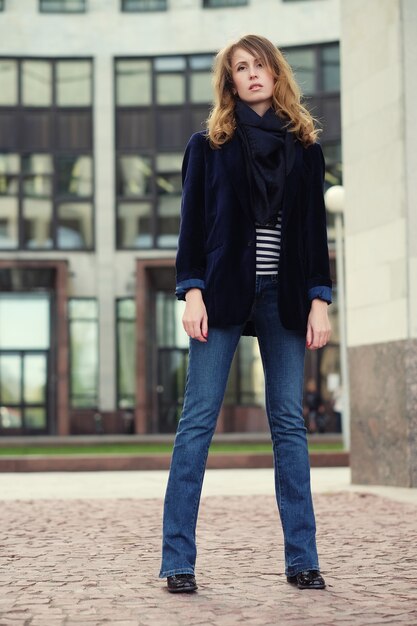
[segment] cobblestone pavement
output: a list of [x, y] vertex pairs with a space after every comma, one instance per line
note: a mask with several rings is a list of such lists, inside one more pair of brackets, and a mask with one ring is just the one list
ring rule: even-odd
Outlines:
[[243, 496], [209, 496], [202, 499], [198, 529], [199, 551], [197, 567], [198, 592], [190, 595], [171, 595], [166, 590], [166, 580], [159, 580], [162, 499], [42, 500], [2, 501], [0, 512], [0, 626], [58, 626], [65, 625], [157, 626], [202, 625], [305, 626], [417, 624], [417, 505], [363, 493], [339, 492], [314, 495], [318, 532], [317, 537], [321, 567], [328, 586], [324, 591], [300, 590], [287, 583], [284, 573], [282, 533], [274, 498], [269, 495]]

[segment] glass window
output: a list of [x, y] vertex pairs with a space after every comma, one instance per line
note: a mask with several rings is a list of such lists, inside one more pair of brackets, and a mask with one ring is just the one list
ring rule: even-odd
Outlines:
[[181, 172], [182, 155], [177, 153], [172, 154], [159, 154], [156, 160], [156, 166], [157, 174], [156, 178], [158, 203], [157, 204], [157, 247], [176, 247], [178, 237], [180, 216], [181, 194], [182, 185]]
[[335, 44], [330, 46], [324, 46], [322, 49], [322, 61], [323, 83], [323, 90], [326, 92], [340, 92], [340, 57], [339, 44]]
[[185, 99], [185, 77], [186, 61], [185, 57], [173, 57], [166, 57], [156, 58], [154, 64], [154, 68], [157, 73], [156, 80], [156, 97], [157, 103], [162, 105], [173, 104], [182, 104]]
[[52, 185], [53, 163], [51, 155], [39, 154], [33, 154], [22, 157], [23, 183], [23, 192], [26, 197], [52, 197]]
[[46, 400], [47, 365], [46, 356], [45, 354], [26, 354], [24, 360], [24, 393], [23, 391], [24, 402], [28, 404], [44, 404]]
[[88, 197], [92, 195], [93, 191], [93, 181], [92, 160], [91, 156], [84, 155], [82, 156], [58, 156], [56, 163], [58, 177], [57, 182], [58, 188], [57, 190], [59, 195], [78, 197]]
[[0, 249], [14, 249], [18, 247], [18, 202], [17, 198], [7, 197], [2, 196], [0, 191]]
[[232, 7], [235, 6], [243, 6], [248, 4], [248, 0], [203, 0], [203, 7], [206, 8]]
[[20, 355], [10, 354], [0, 354], [0, 392], [2, 404], [20, 404], [21, 400], [21, 359]]
[[56, 78], [57, 102], [58, 106], [90, 106], [92, 103], [92, 66], [90, 61], [72, 61], [58, 61], [56, 64]]
[[38, 198], [28, 198], [23, 201], [23, 239], [24, 247], [31, 249], [47, 249], [53, 247], [52, 226], [52, 201]]
[[63, 203], [58, 206], [57, 248], [62, 249], [88, 249], [92, 248], [93, 242], [92, 219], [92, 212], [93, 208], [91, 203]]
[[43, 12], [74, 13], [75, 12], [86, 12], [86, 0], [40, 0], [40, 11]]
[[133, 298], [119, 299], [116, 304], [117, 320], [117, 376], [118, 408], [132, 408], [135, 403], [135, 393], [136, 385], [135, 381], [136, 369], [136, 304]]
[[98, 314], [97, 301], [93, 299], [70, 299], [69, 304], [70, 364], [70, 402], [72, 407], [79, 408], [92, 408], [97, 406], [98, 402]]
[[151, 224], [152, 204], [149, 202], [120, 202], [118, 206], [118, 247], [125, 248], [151, 248], [153, 244], [152, 229]]
[[52, 102], [52, 65], [50, 61], [32, 60], [22, 61], [23, 104], [26, 106], [51, 106]]
[[317, 91], [316, 78], [316, 50], [313, 48], [307, 48], [303, 49], [285, 49], [285, 56], [294, 71], [296, 79], [300, 87], [303, 94], [308, 95], [313, 94]]
[[167, 0], [122, 0], [122, 11], [129, 12], [142, 12], [151, 11], [166, 10], [167, 6]]
[[191, 75], [190, 80], [191, 81], [190, 88], [190, 98], [193, 103], [209, 103], [213, 100], [212, 77], [211, 70], [206, 72], [195, 72]]
[[132, 155], [125, 155], [118, 158], [117, 185], [117, 195], [126, 197], [145, 196], [151, 194], [152, 170], [152, 165], [151, 158], [147, 157]]
[[0, 61], [0, 82], [1, 86], [0, 93], [0, 106], [13, 106], [18, 104], [18, 76], [17, 61], [4, 59]]
[[133, 105], [142, 106], [150, 105], [152, 100], [151, 62], [148, 60], [119, 60], [116, 64], [116, 95], [117, 105], [122, 106], [129, 106]]
[[4, 9], [4, 0], [0, 0], [0, 11], [3, 11]]
[[50, 342], [49, 338], [50, 318], [50, 306], [49, 299], [46, 295], [38, 296], [22, 294], [17, 295], [3, 294], [0, 297], [0, 343], [1, 349], [19, 349], [23, 350], [36, 349], [48, 349]]

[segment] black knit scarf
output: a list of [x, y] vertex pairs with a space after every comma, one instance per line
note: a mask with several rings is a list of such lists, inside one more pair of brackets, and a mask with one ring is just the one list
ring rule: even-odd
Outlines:
[[235, 109], [238, 135], [241, 139], [248, 178], [250, 185], [250, 195], [252, 215], [255, 222], [261, 225], [274, 225], [277, 221], [279, 213], [282, 209], [286, 175], [292, 167], [295, 156], [293, 135], [286, 130], [286, 121], [277, 116], [273, 109], [269, 108], [263, 116], [260, 116], [250, 107], [238, 99]]

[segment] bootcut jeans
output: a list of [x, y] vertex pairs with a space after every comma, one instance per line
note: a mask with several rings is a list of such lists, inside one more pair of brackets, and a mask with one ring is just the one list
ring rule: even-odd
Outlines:
[[[285, 575], [292, 576], [306, 569], [319, 569], [316, 541], [316, 529], [310, 482], [310, 470], [307, 441], [307, 432], [302, 415], [302, 406], [305, 350], [305, 338], [302, 334], [282, 328], [277, 305], [278, 276], [274, 275], [257, 275], [256, 280], [256, 294], [251, 316], [255, 324], [265, 377], [266, 408], [273, 446], [274, 462], [275, 492], [284, 538]], [[164, 504], [162, 554], [160, 578], [182, 573], [194, 574], [197, 553], [196, 536], [197, 517], [208, 452], [223, 399], [232, 360], [244, 325], [222, 328], [209, 328], [208, 343], [190, 338], [189, 359], [183, 409], [177, 428]]]

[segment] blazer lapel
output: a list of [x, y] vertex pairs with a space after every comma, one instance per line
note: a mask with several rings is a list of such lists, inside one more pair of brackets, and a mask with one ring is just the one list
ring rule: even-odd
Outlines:
[[282, 230], [285, 231], [288, 220], [295, 201], [295, 197], [301, 182], [303, 156], [302, 152], [304, 148], [297, 140], [295, 143], [295, 152], [292, 165], [287, 172], [284, 196], [283, 201]]
[[233, 187], [239, 199], [241, 205], [246, 214], [251, 218], [249, 184], [247, 179], [246, 170], [242, 149], [239, 138], [235, 134], [232, 139], [223, 145], [220, 150], [224, 163], [226, 169]]

